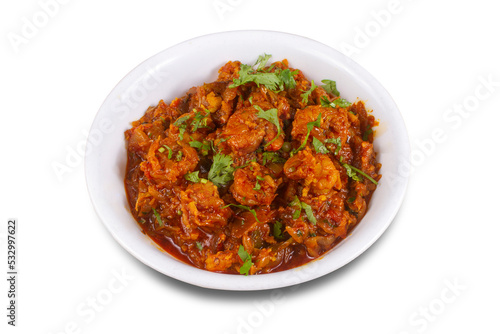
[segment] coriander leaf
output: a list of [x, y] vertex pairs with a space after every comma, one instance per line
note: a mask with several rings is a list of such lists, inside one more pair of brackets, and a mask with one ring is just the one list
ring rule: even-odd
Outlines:
[[314, 216], [312, 209], [310, 205], [304, 202], [301, 202], [297, 196], [295, 196], [293, 200], [288, 206], [297, 207], [299, 208], [293, 213], [293, 219], [297, 219], [299, 218], [301, 213], [301, 209], [304, 209], [307, 217], [309, 221], [315, 225], [317, 221], [315, 217]]
[[315, 137], [313, 137], [313, 142], [312, 142], [316, 152], [319, 153], [325, 154], [329, 153], [329, 151], [323, 143]]
[[229, 155], [220, 154], [216, 154], [213, 158], [213, 163], [208, 174], [208, 179], [214, 183], [218, 187], [222, 186], [233, 179], [233, 175], [234, 169], [232, 166], [233, 160]]
[[226, 208], [230, 206], [235, 206], [235, 207], [249, 211], [255, 218], [258, 223], [261, 223], [258, 219], [257, 215], [255, 210], [250, 208], [250, 207], [242, 205], [236, 204], [231, 204], [231, 203], [222, 207], [222, 208]]
[[263, 69], [266, 65], [268, 61], [272, 56], [272, 55], [263, 53], [265, 54], [263, 55], [259, 55], [259, 56], [254, 66], [257, 66], [256, 71]]
[[152, 207], [153, 212], [160, 227], [163, 227], [164, 225], [163, 221], [162, 221], [161, 217], [157, 211], [153, 208]]
[[181, 140], [183, 140], [183, 136], [187, 128], [187, 126], [186, 121], [191, 117], [190, 115], [186, 115], [186, 116], [179, 117], [173, 124], [174, 126], [178, 127], [179, 131], [179, 136]]
[[295, 210], [292, 217], [294, 219], [298, 219], [300, 216], [302, 207], [301, 206], [301, 201], [297, 198], [299, 197], [295, 196], [292, 202], [289, 203], [289, 207], [290, 206], [299, 208]]
[[321, 81], [324, 85], [320, 86], [326, 90], [327, 92], [336, 96], [340, 96], [340, 94], [336, 86], [336, 81], [326, 79]]
[[183, 155], [182, 151], [178, 151], [176, 155], [176, 161], [180, 161], [181, 160]]
[[243, 264], [240, 268], [239, 272], [243, 275], [243, 274], [247, 276], [249, 273], [249, 271], [253, 264], [251, 258], [251, 257], [241, 244], [238, 250], [238, 254], [240, 258], [244, 263]]
[[336, 108], [337, 107], [346, 108], [350, 106], [352, 104], [346, 100], [342, 98], [339, 98], [334, 100], [330, 102], [326, 96], [322, 96], [321, 100], [320, 98], [321, 106], [326, 107]]
[[312, 122], [307, 123], [307, 129], [308, 131], [304, 140], [300, 147], [293, 151], [291, 152], [293, 153], [292, 155], [303, 149], [306, 146], [310, 133], [314, 126], [319, 127], [321, 126], [321, 114], [320, 112], [316, 120]]
[[318, 87], [314, 84], [314, 80], [311, 81], [311, 86], [309, 90], [300, 95], [302, 98], [302, 102], [307, 105], [310, 94]]
[[300, 208], [300, 203], [301, 203], [298, 197], [299, 196], [295, 196], [293, 200], [291, 200], [293, 201], [289, 203], [289, 206], [299, 206]]
[[327, 97], [326, 96], [322, 96], [320, 100], [321, 106], [324, 107], [332, 107], [331, 104], [331, 103]]
[[173, 154], [173, 153], [172, 149], [168, 146], [166, 145], [164, 145], [162, 146], [168, 150], [168, 159], [171, 159]]
[[194, 148], [198, 148], [199, 149], [203, 147], [203, 143], [202, 143], [198, 141], [192, 140], [194, 141], [189, 142], [189, 145]]
[[189, 144], [190, 146], [201, 150], [203, 155], [207, 155], [209, 150], [211, 148], [209, 144], [205, 142], [201, 143], [203, 142], [195, 141], [196, 140], [189, 142]]
[[199, 129], [197, 128], [207, 128], [208, 114], [204, 115], [202, 113], [198, 112], [195, 115], [193, 120], [191, 124], [193, 128], [193, 132], [195, 132]]
[[353, 203], [354, 202], [356, 198], [355, 197], [351, 197], [347, 199], [348, 204], [349, 203]]
[[281, 229], [282, 227], [282, 223], [280, 221], [276, 221], [273, 225], [273, 233], [274, 237], [278, 239], [282, 239], [283, 237]]
[[352, 178], [353, 180], [358, 181], [362, 181], [362, 178], [356, 174], [356, 172], [352, 170], [352, 166], [349, 165], [345, 163], [343, 163], [344, 168], [346, 168], [346, 172], [348, 176]]
[[262, 85], [271, 90], [275, 91], [280, 85], [281, 81], [279, 77], [274, 73], [262, 73], [264, 72], [250, 73], [254, 71], [251, 66], [244, 64], [240, 64], [239, 77], [233, 79], [233, 84], [230, 85], [229, 88], [233, 88], [251, 82], [257, 83], [257, 86]]
[[310, 222], [314, 225], [315, 225], [317, 221], [313, 213], [313, 211], [310, 205], [306, 203], [302, 202], [301, 201], [301, 206], [305, 211], [307, 217]]
[[341, 149], [341, 141], [340, 137], [336, 138], [330, 138], [325, 140], [325, 143], [332, 143], [336, 145], [337, 146], [334, 153], [335, 155], [339, 155], [338, 154]]
[[195, 172], [188, 173], [184, 175], [185, 179], [192, 182], [196, 183], [200, 182], [199, 173], [199, 171], [195, 171]]
[[165, 150], [165, 148], [163, 147], [161, 147], [157, 150], [161, 153], [163, 153]]
[[257, 115], [260, 119], [261, 118], [265, 119], [270, 122], [277, 127], [277, 135], [271, 141], [264, 145], [264, 148], [268, 146], [278, 138], [281, 134], [281, 129], [279, 120], [278, 115], [278, 110], [275, 108], [269, 109], [265, 111], [260, 107], [258, 105], [254, 105], [255, 108], [259, 111]]
[[255, 190], [260, 190], [261, 188], [261, 184], [260, 186], [259, 181], [264, 181], [265, 179], [265, 178], [258, 176], [256, 176], [256, 184], [254, 188], [252, 189]]
[[294, 78], [294, 75], [298, 73], [298, 70], [293, 71], [293, 73], [290, 69], [286, 69], [279, 72], [278, 75], [284, 85], [285, 89], [292, 89], [296, 87], [296, 82]]
[[350, 102], [342, 98], [339, 98], [334, 100], [330, 103], [332, 104], [339, 107], [344, 108], [348, 107], [352, 104]]
[[362, 179], [358, 174], [357, 176], [356, 172], [362, 175], [376, 185], [378, 185], [378, 182], [362, 171], [346, 163], [343, 163], [344, 168], [346, 168], [347, 175], [356, 181], [362, 181]]
[[321, 113], [319, 113], [317, 119], [315, 121], [309, 122], [308, 121], [307, 126], [306, 124], [308, 130], [311, 131], [313, 127], [318, 127], [318, 129], [321, 125]]
[[197, 240], [196, 245], [197, 248], [200, 252], [203, 248], [203, 245], [199, 242]]

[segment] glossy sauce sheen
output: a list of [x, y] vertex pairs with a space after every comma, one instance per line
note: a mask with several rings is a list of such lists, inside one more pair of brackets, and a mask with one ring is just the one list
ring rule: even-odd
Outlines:
[[[289, 68], [287, 59], [268, 66], [245, 67], [238, 62], [230, 61], [221, 68], [216, 81], [189, 89], [184, 97], [173, 99], [170, 104], [160, 101], [157, 106], [149, 108], [141, 119], [132, 123], [132, 128], [125, 132], [128, 156], [125, 188], [132, 214], [144, 232], [164, 250], [178, 259], [201, 269], [230, 274], [263, 274], [294, 268], [315, 259], [334, 247], [364, 216], [370, 198], [381, 176], [373, 147], [373, 128], [376, 124], [374, 117], [368, 114], [362, 102], [350, 104], [326, 86], [315, 88], [300, 70]], [[243, 81], [245, 74], [250, 78], [270, 76], [281, 81], [274, 86], [253, 80]], [[363, 174], [348, 171], [350, 165]]]

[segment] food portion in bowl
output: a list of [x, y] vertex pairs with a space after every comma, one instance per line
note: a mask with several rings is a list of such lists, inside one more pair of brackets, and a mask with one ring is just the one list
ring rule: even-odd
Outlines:
[[161, 100], [156, 107], [151, 107], [125, 133], [128, 157], [125, 181], [125, 187], [131, 211], [143, 231], [172, 256], [201, 269], [228, 274], [263, 274], [297, 267], [318, 257], [333, 248], [364, 216], [370, 199], [381, 177], [373, 146], [375, 119], [366, 109], [362, 101], [351, 103], [341, 98], [334, 81], [322, 80], [322, 86], [309, 81], [300, 70], [290, 68], [287, 59], [267, 65], [271, 55], [261, 55], [253, 66], [231, 60], [220, 68], [217, 80], [188, 90], [183, 97], [174, 99], [168, 104]]

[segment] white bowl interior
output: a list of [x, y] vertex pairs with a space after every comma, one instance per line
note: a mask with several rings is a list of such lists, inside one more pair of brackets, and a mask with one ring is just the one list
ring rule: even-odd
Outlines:
[[[258, 290], [282, 287], [304, 282], [322, 276], [339, 268], [352, 260], [373, 244], [391, 223], [401, 205], [408, 179], [398, 172], [398, 167], [408, 159], [410, 148], [404, 122], [395, 103], [385, 89], [367, 72], [353, 61], [330, 47], [306, 38], [284, 33], [264, 31], [236, 31], [203, 36], [187, 41], [165, 50], [143, 62], [122, 79], [104, 101], [93, 123], [88, 142], [85, 163], [88, 190], [97, 214], [116, 240], [133, 255], [149, 266], [171, 277], [202, 287], [230, 290]], [[367, 214], [349, 236], [326, 255], [302, 267], [282, 272], [255, 276], [239, 276], [213, 273], [195, 268], [175, 259], [162, 250], [148, 237], [144, 235], [130, 213], [124, 189], [124, 179], [126, 159], [124, 131], [130, 127], [130, 122], [140, 118], [148, 107], [156, 105], [161, 98], [168, 103], [175, 97], [180, 97], [191, 87], [215, 80], [219, 68], [229, 60], [239, 60], [244, 63], [253, 64], [258, 56], [264, 53], [272, 54], [272, 61], [288, 59], [291, 67], [301, 69], [308, 78], [319, 84], [322, 79], [335, 80], [342, 96], [350, 101], [361, 99], [381, 123], [374, 142], [383, 177], [371, 200]], [[398, 175], [398, 182], [389, 182], [384, 176]]]

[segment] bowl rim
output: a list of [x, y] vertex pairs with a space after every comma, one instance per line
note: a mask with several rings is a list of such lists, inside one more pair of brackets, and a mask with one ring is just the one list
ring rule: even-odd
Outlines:
[[[98, 185], [96, 180], [92, 173], [92, 164], [96, 163], [97, 155], [89, 152], [89, 137], [87, 141], [85, 156], [85, 174], [88, 192], [94, 208], [99, 218], [116, 241], [133, 256], [148, 266], [168, 276], [187, 283], [211, 289], [248, 291], [280, 288], [302, 283], [326, 275], [342, 267], [353, 260], [369, 248], [385, 231], [391, 224], [403, 202], [408, 183], [409, 175], [401, 175], [397, 196], [390, 201], [390, 208], [383, 217], [384, 221], [363, 244], [351, 251], [333, 266], [327, 267], [321, 265], [321, 260], [342, 244], [349, 240], [350, 236], [343, 240], [331, 250], [320, 257], [302, 266], [289, 270], [268, 274], [248, 276], [223, 274], [206, 271], [186, 264], [170, 256], [167, 267], [158, 264], [157, 258], [148, 258], [149, 251], [144, 252], [142, 247], [130, 242], [110, 222], [111, 217], [109, 213], [100, 201], [100, 196], [96, 193]], [[329, 54], [345, 67], [343, 69], [362, 77], [365, 83], [378, 92], [393, 112], [392, 116], [400, 128], [401, 151], [398, 156], [405, 161], [409, 161], [410, 147], [408, 135], [402, 116], [396, 104], [390, 95], [380, 83], [366, 70], [350, 58], [331, 47], [309, 38], [294, 34], [276, 31], [264, 30], [234, 30], [198, 36], [176, 44], [155, 54], [142, 62], [124, 76], [109, 93], [101, 105], [91, 126], [91, 130], [96, 126], [98, 119], [109, 107], [106, 103], [118, 91], [123, 90], [132, 77], [139, 75], [146, 65], [153, 62], [163, 55], [205, 44], [210, 41], [225, 40], [252, 36], [257, 37], [271, 38], [280, 41], [294, 41], [314, 46], [316, 52]], [[158, 252], [159, 246], [147, 237], [153, 246]], [[141, 228], [136, 223], [138, 231]], [[163, 251], [162, 256], [168, 254]]]

